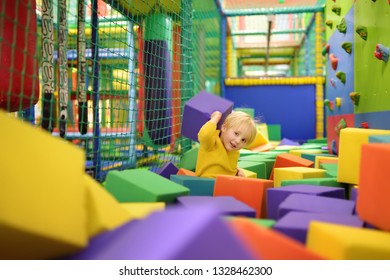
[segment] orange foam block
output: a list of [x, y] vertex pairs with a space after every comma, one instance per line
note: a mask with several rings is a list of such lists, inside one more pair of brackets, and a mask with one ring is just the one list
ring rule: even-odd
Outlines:
[[228, 223], [241, 241], [253, 254], [256, 259], [275, 260], [323, 260], [323, 258], [317, 254], [305, 248], [305, 246], [289, 237], [271, 229], [266, 228], [256, 224], [244, 218], [236, 218], [228, 221]]
[[249, 178], [244, 177], [232, 176], [221, 175], [216, 178], [214, 190], [214, 196], [231, 196], [244, 203], [256, 210], [256, 218], [266, 218], [266, 189], [273, 187], [273, 181], [269, 180]]
[[[275, 168], [288, 167], [312, 167], [314, 164], [314, 162], [300, 157], [300, 156], [295, 155], [287, 153], [277, 155], [275, 162], [274, 167]], [[274, 169], [272, 171], [269, 179], [272, 180], [274, 179]]]
[[179, 169], [176, 175], [194, 176], [196, 176], [196, 173], [192, 171], [182, 168], [179, 168]]
[[323, 163], [332, 163], [337, 164], [338, 162], [338, 158], [336, 157], [321, 156], [317, 156], [316, 155], [315, 160], [314, 168], [320, 168], [320, 164]]
[[357, 212], [360, 218], [369, 223], [383, 230], [390, 231], [390, 189], [389, 185], [390, 157], [390, 144], [376, 144], [362, 144], [360, 168], [359, 194], [357, 197]]

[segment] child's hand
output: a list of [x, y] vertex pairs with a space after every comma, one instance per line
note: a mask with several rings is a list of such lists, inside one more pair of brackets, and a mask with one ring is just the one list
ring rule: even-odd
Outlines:
[[244, 173], [243, 169], [239, 168], [237, 168], [237, 176], [241, 177], [245, 177], [245, 173]]
[[216, 124], [218, 124], [218, 123], [220, 120], [222, 116], [222, 113], [218, 111], [214, 111], [211, 115], [210, 121], [211, 121]]

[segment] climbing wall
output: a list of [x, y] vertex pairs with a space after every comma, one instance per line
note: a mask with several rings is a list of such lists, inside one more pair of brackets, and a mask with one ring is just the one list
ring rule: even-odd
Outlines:
[[328, 0], [326, 8], [326, 27], [327, 47], [326, 45], [327, 65], [326, 96], [325, 100], [327, 121], [327, 132], [328, 144], [333, 153], [337, 155], [340, 129], [354, 126], [354, 105], [349, 96], [354, 90], [354, 12], [353, 1]]
[[360, 96], [359, 105], [355, 107], [355, 127], [359, 127], [362, 123], [366, 123], [369, 128], [390, 129], [390, 86], [389, 82], [390, 78], [390, 63], [383, 60], [378, 59], [374, 54], [377, 44], [381, 44], [387, 51], [390, 46], [390, 38], [389, 34], [390, 30], [390, 4], [386, 1], [358, 0], [355, 4], [355, 27], [365, 27], [367, 30], [367, 36], [366, 41], [355, 32], [355, 48], [354, 52], [355, 62], [355, 90]]

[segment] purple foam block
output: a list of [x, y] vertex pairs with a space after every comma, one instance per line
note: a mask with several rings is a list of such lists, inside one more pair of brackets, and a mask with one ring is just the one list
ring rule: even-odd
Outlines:
[[327, 197], [331, 197], [343, 199], [345, 198], [345, 192], [343, 188], [313, 185], [291, 185], [278, 188], [271, 188], [267, 189], [266, 198], [267, 218], [276, 220], [278, 216], [278, 210], [280, 203], [285, 200], [288, 196], [294, 193], [298, 193], [312, 195], [322, 196]]
[[184, 206], [189, 208], [198, 207], [199, 205], [208, 204], [216, 206], [219, 211], [220, 211], [222, 215], [243, 216], [255, 218], [256, 216], [256, 211], [244, 203], [230, 196], [216, 196], [218, 197], [210, 196], [183, 196], [177, 198], [178, 202]]
[[283, 138], [279, 144], [279, 146], [287, 145], [290, 146], [300, 146], [300, 143], [286, 138]]
[[176, 173], [180, 170], [173, 164], [174, 163], [168, 162], [162, 166], [156, 173], [168, 179], [170, 179], [170, 176], [173, 175], [178, 174]]
[[204, 205], [199, 207], [195, 207], [188, 209], [182, 206], [173, 206], [168, 208], [164, 211], [153, 213], [144, 219], [128, 223], [112, 231], [101, 234], [93, 238], [87, 248], [86, 248], [70, 258], [71, 259], [110, 260], [225, 260], [229, 259], [233, 260], [237, 259], [244, 260], [253, 259], [251, 254], [236, 236], [225, 222], [220, 218], [218, 210], [214, 207]]
[[350, 193], [350, 199], [351, 201], [355, 201], [356, 203], [358, 193], [358, 189], [356, 188], [351, 188]]
[[194, 141], [198, 142], [198, 133], [200, 129], [210, 118], [211, 114], [215, 111], [219, 111], [222, 113], [222, 117], [218, 125], [218, 130], [227, 116], [232, 112], [233, 106], [233, 102], [213, 94], [209, 93], [205, 91], [202, 91], [188, 101], [187, 101], [184, 107], [182, 123], [181, 130], [181, 135], [182, 135]]
[[279, 219], [281, 218], [289, 212], [294, 211], [302, 212], [325, 213], [331, 214], [350, 215], [354, 214], [355, 202], [343, 199], [303, 194], [291, 194], [279, 205], [278, 218]]
[[274, 229], [304, 244], [306, 243], [306, 238], [309, 225], [311, 221], [318, 221], [331, 223], [344, 225], [354, 227], [363, 227], [364, 222], [360, 220], [358, 216], [354, 215], [344, 215], [321, 213], [297, 212], [292, 211], [288, 213], [280, 219], [273, 225], [273, 229]]

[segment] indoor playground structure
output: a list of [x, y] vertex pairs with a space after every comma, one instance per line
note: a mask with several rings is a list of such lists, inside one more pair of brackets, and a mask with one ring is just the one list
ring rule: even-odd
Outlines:
[[[131, 0], [3, 0], [0, 9], [0, 171], [0, 259], [31, 259], [154, 260], [159, 259], [216, 260], [313, 260], [390, 259], [390, 177], [390, 96], [388, 63], [390, 50], [390, 2], [382, 0]], [[257, 132], [255, 141], [240, 152], [238, 166], [244, 170], [245, 177], [220, 175], [215, 178], [202, 178], [195, 175], [199, 145], [197, 135], [200, 128], [216, 110], [222, 112], [222, 120], [235, 109], [246, 112], [256, 120]]]

